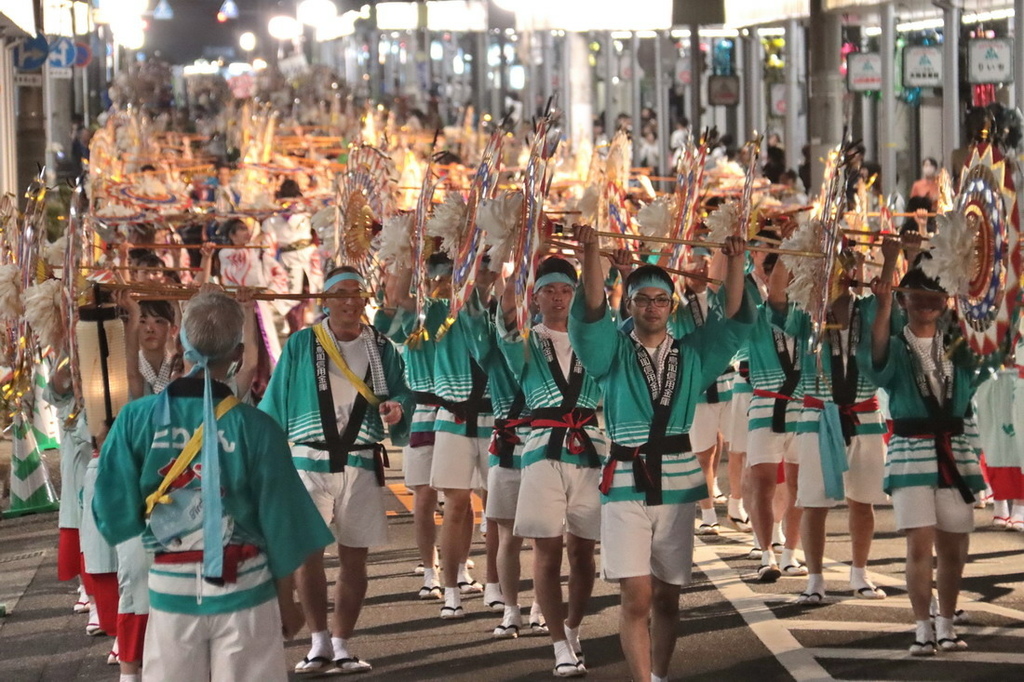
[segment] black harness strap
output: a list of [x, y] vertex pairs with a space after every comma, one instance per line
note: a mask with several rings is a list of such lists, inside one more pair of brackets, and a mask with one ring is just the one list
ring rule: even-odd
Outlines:
[[[791, 357], [786, 340], [786, 335], [781, 331], [773, 327], [772, 334], [777, 356], [784, 375], [784, 380], [777, 393], [784, 396], [791, 396], [798, 386], [800, 379], [800, 369], [795, 344], [793, 353]], [[776, 433], [784, 433], [786, 412], [787, 406], [790, 401], [786, 399], [776, 398], [773, 406], [772, 423], [772, 431]]]
[[[314, 368], [316, 380], [317, 397], [321, 424], [324, 435], [324, 442], [307, 442], [301, 444], [327, 451], [329, 455], [330, 471], [334, 473], [343, 471], [347, 462], [347, 457], [350, 452], [362, 450], [377, 450], [381, 444], [368, 444], [355, 447], [355, 443], [362, 425], [368, 405], [366, 398], [357, 391], [350, 415], [343, 433], [339, 433], [336, 417], [336, 412], [327, 364], [328, 360], [326, 352], [315, 335], [311, 335], [313, 346]], [[369, 368], [364, 379], [370, 380]]]

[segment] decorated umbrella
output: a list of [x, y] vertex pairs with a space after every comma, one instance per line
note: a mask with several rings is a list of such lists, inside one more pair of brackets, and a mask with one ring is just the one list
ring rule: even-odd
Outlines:
[[482, 201], [494, 199], [497, 194], [503, 143], [511, 124], [507, 117], [491, 135], [472, 183], [466, 203], [465, 213], [460, 231], [461, 243], [453, 260], [452, 283], [452, 294], [447, 318], [437, 333], [438, 338], [442, 337], [456, 320], [459, 312], [468, 300], [473, 288], [479, 264], [483, 256], [484, 231], [476, 218]]
[[788, 292], [791, 301], [810, 315], [811, 331], [809, 351], [817, 357], [819, 374], [821, 370], [820, 353], [826, 329], [827, 315], [835, 293], [835, 280], [840, 271], [839, 254], [842, 237], [841, 223], [845, 201], [846, 178], [852, 143], [847, 139], [830, 152], [826, 164], [820, 194], [809, 221], [800, 226], [792, 236], [783, 241], [783, 247], [799, 251], [810, 251], [822, 254], [822, 258], [802, 258], [790, 255], [781, 255], [784, 264], [793, 276]]
[[433, 174], [433, 158], [426, 167], [419, 197], [415, 208], [413, 221], [412, 278], [410, 284], [411, 291], [415, 299], [415, 325], [406, 342], [409, 347], [416, 348], [429, 339], [429, 334], [425, 324], [426, 318], [426, 300], [428, 296], [429, 278], [427, 274], [427, 240], [426, 227], [428, 216], [434, 193], [441, 180]]
[[[709, 147], [718, 134], [713, 130], [705, 130], [696, 146], [689, 142], [681, 150], [677, 164], [676, 174], [677, 180], [676, 185], [675, 220], [670, 237], [674, 239], [693, 239], [700, 207], [704, 172]], [[673, 246], [667, 266], [676, 269], [681, 269], [689, 259], [690, 246], [682, 243]]]
[[515, 271], [513, 284], [515, 293], [517, 326], [524, 338], [529, 334], [530, 306], [535, 275], [534, 262], [536, 254], [542, 242], [540, 230], [544, 199], [549, 188], [553, 171], [552, 160], [561, 139], [560, 114], [552, 109], [549, 102], [548, 113], [537, 121], [526, 168], [523, 186], [524, 195], [522, 228], [514, 252]]
[[953, 210], [937, 218], [938, 231], [931, 243], [931, 260], [922, 262], [926, 273], [938, 279], [956, 301], [959, 323], [966, 342], [973, 354], [982, 359], [1009, 350], [1018, 317], [1021, 272], [1020, 235], [1020, 209], [1017, 198], [1017, 189], [1020, 184], [1020, 168], [1012, 155], [1013, 145], [1006, 135], [1000, 135], [991, 121], [971, 148], [969, 159], [961, 174], [960, 190], [953, 202]]

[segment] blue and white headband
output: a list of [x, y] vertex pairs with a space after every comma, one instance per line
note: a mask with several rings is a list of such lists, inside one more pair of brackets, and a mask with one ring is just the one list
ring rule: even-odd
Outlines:
[[534, 291], [537, 292], [543, 287], [551, 284], [562, 283], [575, 287], [577, 283], [568, 274], [561, 272], [549, 272], [537, 278], [534, 284]]
[[628, 295], [631, 299], [639, 290], [650, 287], [661, 289], [671, 296], [674, 292], [671, 286], [661, 278], [652, 275], [649, 275], [638, 278], [629, 284]]
[[346, 281], [355, 281], [359, 283], [361, 289], [365, 287], [365, 279], [359, 273], [345, 271], [336, 274], [332, 276], [324, 283], [323, 290], [325, 292], [329, 291], [332, 287], [341, 282]]

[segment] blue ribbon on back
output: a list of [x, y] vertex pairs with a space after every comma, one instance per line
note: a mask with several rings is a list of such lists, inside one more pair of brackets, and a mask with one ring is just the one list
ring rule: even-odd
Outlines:
[[[201, 493], [203, 512], [203, 577], [210, 579], [221, 579], [223, 571], [223, 546], [222, 529], [223, 509], [221, 495], [221, 477], [217, 426], [211, 381], [207, 367], [210, 359], [197, 351], [187, 337], [183, 326], [179, 335], [184, 351], [184, 358], [194, 364], [187, 377], [193, 376], [201, 370], [204, 375], [202, 460]], [[169, 422], [169, 410], [167, 416]]]
[[841, 424], [839, 408], [834, 402], [825, 402], [819, 421], [819, 432], [818, 437], [825, 494], [830, 499], [841, 501], [845, 499], [845, 493], [843, 475], [849, 468], [846, 453], [846, 446]]

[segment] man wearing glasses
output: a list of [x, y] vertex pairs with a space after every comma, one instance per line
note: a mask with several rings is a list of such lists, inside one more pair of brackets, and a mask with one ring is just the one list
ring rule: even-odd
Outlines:
[[601, 528], [603, 577], [621, 586], [620, 640], [634, 680], [667, 680], [668, 667], [675, 644], [680, 588], [690, 580], [693, 546], [694, 503], [708, 495], [705, 477], [690, 445], [688, 433], [700, 394], [713, 384], [749, 334], [755, 319], [755, 308], [745, 293], [743, 280], [746, 243], [741, 237], [729, 237], [722, 251], [727, 258], [725, 305], [699, 328], [676, 340], [668, 330], [675, 287], [667, 272], [651, 264], [638, 268], [626, 278], [627, 310], [635, 322], [630, 333], [617, 331], [605, 300], [604, 268], [595, 231], [588, 226], [578, 228], [577, 238], [582, 245], [583, 296], [574, 298], [568, 325], [572, 345], [584, 367], [604, 390], [606, 429], [611, 441], [610, 455], [603, 469]]

